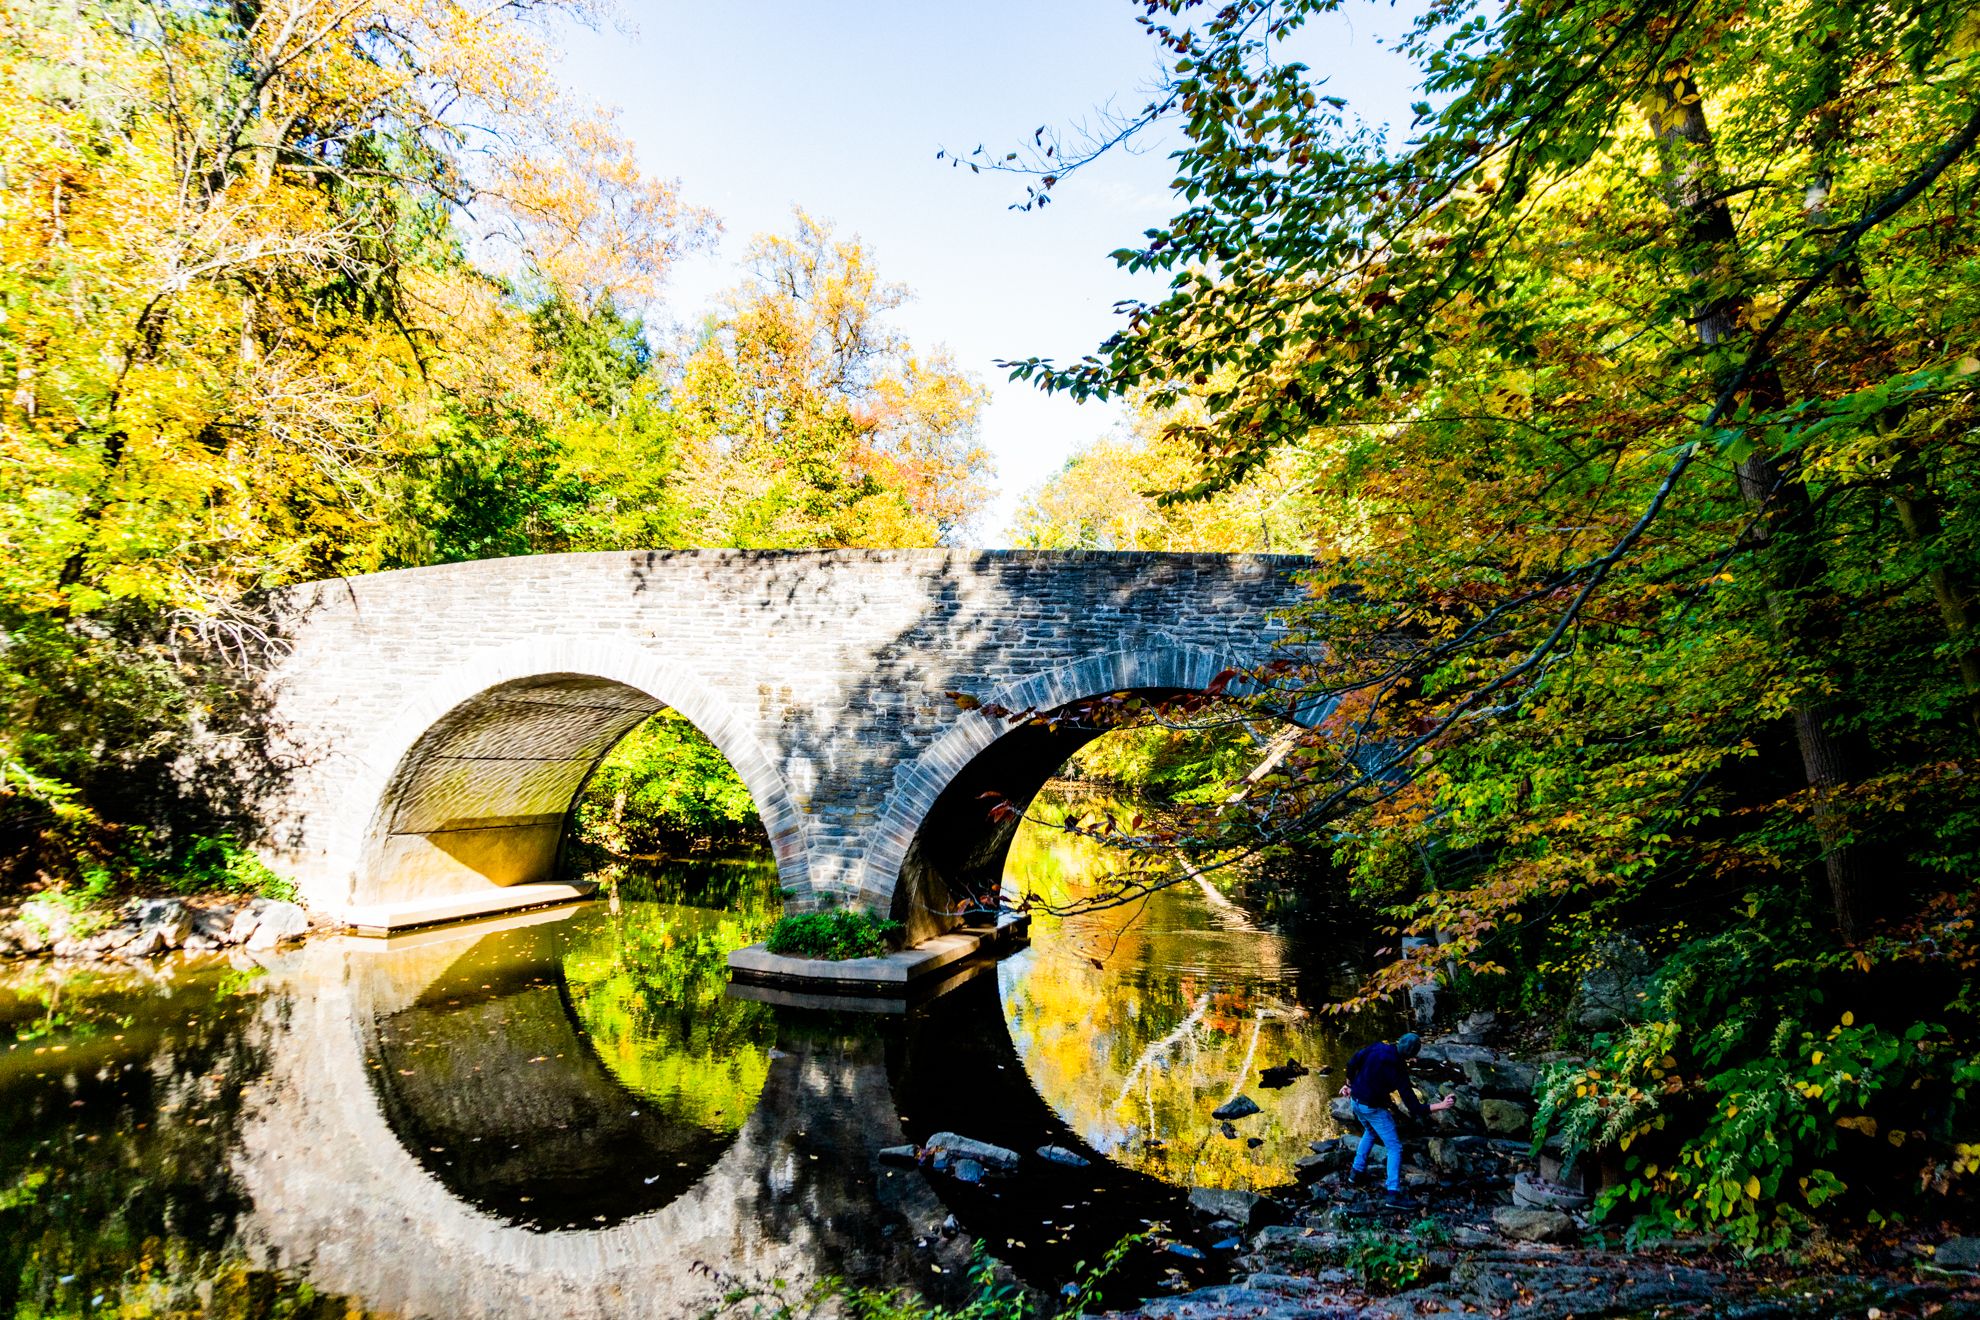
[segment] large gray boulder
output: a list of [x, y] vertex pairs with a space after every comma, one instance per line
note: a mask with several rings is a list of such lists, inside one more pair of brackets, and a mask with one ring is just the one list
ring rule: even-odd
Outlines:
[[287, 940], [299, 939], [306, 935], [309, 927], [308, 917], [302, 908], [292, 903], [256, 899], [257, 904], [266, 903], [260, 909], [251, 935], [247, 936], [246, 947], [252, 950], [268, 950]]
[[1509, 1060], [1491, 1060], [1474, 1059], [1464, 1061], [1462, 1066], [1468, 1081], [1486, 1095], [1519, 1098], [1525, 1098], [1531, 1095], [1538, 1081], [1538, 1069], [1530, 1064]]
[[946, 1155], [950, 1161], [973, 1160], [986, 1168], [1008, 1173], [1015, 1170], [1021, 1161], [1019, 1152], [945, 1131], [933, 1134], [924, 1145], [930, 1156]]
[[1188, 1200], [1192, 1211], [1207, 1220], [1227, 1220], [1247, 1230], [1253, 1229], [1279, 1217], [1275, 1203], [1255, 1193], [1236, 1189], [1197, 1187], [1191, 1190]]
[[1507, 1136], [1519, 1135], [1531, 1131], [1531, 1115], [1525, 1107], [1511, 1100], [1488, 1098], [1479, 1103], [1479, 1117], [1486, 1130], [1490, 1133]]
[[1494, 1226], [1503, 1234], [1516, 1240], [1532, 1242], [1561, 1242], [1575, 1235], [1577, 1224], [1571, 1216], [1561, 1211], [1507, 1206], [1495, 1210], [1492, 1217]]

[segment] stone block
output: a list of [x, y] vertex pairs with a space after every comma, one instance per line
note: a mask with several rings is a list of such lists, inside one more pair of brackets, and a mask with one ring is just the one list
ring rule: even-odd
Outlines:
[[1567, 1240], [1575, 1235], [1577, 1228], [1575, 1220], [1566, 1213], [1554, 1210], [1513, 1207], [1500, 1207], [1492, 1213], [1493, 1224], [1502, 1233], [1516, 1240], [1532, 1242], [1558, 1242]]
[[1531, 1115], [1525, 1107], [1513, 1101], [1495, 1098], [1489, 1098], [1480, 1102], [1479, 1116], [1487, 1131], [1496, 1134], [1510, 1136], [1528, 1133], [1531, 1128]]

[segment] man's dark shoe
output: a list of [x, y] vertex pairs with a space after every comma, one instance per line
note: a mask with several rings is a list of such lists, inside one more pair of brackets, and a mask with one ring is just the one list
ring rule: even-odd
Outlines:
[[1403, 1192], [1397, 1191], [1387, 1193], [1384, 1203], [1387, 1208], [1399, 1210], [1413, 1210], [1418, 1208], [1419, 1204], [1415, 1198]]
[[1351, 1168], [1346, 1172], [1345, 1185], [1350, 1188], [1358, 1188], [1368, 1182], [1369, 1176], [1366, 1170], [1355, 1170]]

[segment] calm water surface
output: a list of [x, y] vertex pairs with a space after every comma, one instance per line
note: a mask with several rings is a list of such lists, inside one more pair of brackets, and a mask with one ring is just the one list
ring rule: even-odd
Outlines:
[[[1030, 1283], [1051, 1289], [1124, 1235], [1157, 1223], [1208, 1259], [1147, 1247], [1125, 1267], [1115, 1298], [1215, 1276], [1217, 1252], [1183, 1210], [1189, 1185], [1276, 1187], [1312, 1137], [1326, 1135], [1341, 1046], [1303, 1006], [1299, 968], [1317, 965], [1212, 889], [1188, 883], [1136, 908], [1038, 924], [1032, 946], [903, 1017], [789, 1008], [728, 993], [725, 954], [760, 937], [779, 909], [773, 868], [763, 861], [677, 864], [621, 884], [618, 900], [387, 940], [322, 939], [284, 953], [54, 978], [45, 968], [14, 969], [0, 983], [0, 1309], [18, 1315], [701, 1315], [731, 1286], [832, 1276], [959, 1301], [974, 1235]], [[879, 1163], [877, 1151], [947, 1128], [1026, 1151], [1056, 1143], [1088, 1155], [1084, 1170], [1028, 1161], [1019, 1177], [978, 1187]], [[1109, 860], [1075, 837], [1027, 828], [1012, 855], [1012, 883], [1067, 892], [1093, 883]], [[1239, 1088], [1263, 1107], [1229, 1140], [1207, 1115]], [[1256, 1070], [1291, 1057], [1334, 1072], [1264, 1091]]]

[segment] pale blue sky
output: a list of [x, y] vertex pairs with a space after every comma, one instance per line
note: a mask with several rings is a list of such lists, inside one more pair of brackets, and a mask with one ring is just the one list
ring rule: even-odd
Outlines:
[[[936, 0], [621, 0], [621, 24], [568, 34], [562, 78], [576, 91], [617, 108], [650, 173], [680, 179], [684, 199], [715, 211], [726, 228], [717, 250], [677, 269], [659, 318], [686, 321], [736, 278], [735, 263], [751, 233], [786, 228], [794, 204], [866, 240], [884, 277], [909, 285], [916, 297], [895, 316], [917, 347], [942, 344], [992, 389], [982, 438], [996, 458], [998, 494], [976, 540], [1003, 545], [1017, 500], [1118, 419], [1112, 407], [1076, 404], [1006, 380], [994, 361], [1037, 354], [1065, 359], [1092, 351], [1113, 327], [1112, 303], [1161, 287], [1119, 272], [1106, 255], [1170, 216], [1168, 140], [1151, 138], [1137, 154], [1118, 153], [1061, 184], [1050, 207], [1027, 215], [1006, 209], [1023, 190], [1016, 178], [954, 170], [934, 158], [938, 149], [1015, 148], [1041, 124], [1068, 125], [1109, 100], [1128, 110], [1144, 104], [1159, 67], [1128, 0], [1007, 0], [989, 7]], [[1408, 123], [1407, 70], [1380, 39], [1402, 30], [1406, 11], [1363, 1], [1301, 39], [1299, 53], [1357, 110], [1375, 122]]]

